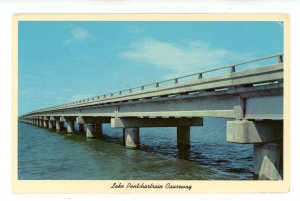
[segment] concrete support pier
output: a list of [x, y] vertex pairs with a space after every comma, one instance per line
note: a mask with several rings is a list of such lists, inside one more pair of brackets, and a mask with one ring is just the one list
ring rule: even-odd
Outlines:
[[245, 120], [239, 121], [231, 121], [227, 122], [227, 141], [235, 143], [249, 144], [253, 144], [254, 158], [253, 171], [255, 179], [266, 180], [279, 180], [283, 179], [283, 121], [279, 120], [252, 121]]
[[46, 116], [44, 116], [43, 121], [43, 126], [44, 128], [48, 128], [49, 127], [48, 123], [49, 125], [49, 121], [50, 119]]
[[140, 139], [139, 132], [139, 128], [124, 128], [123, 130], [125, 137], [125, 144], [126, 148], [138, 148], [140, 145]]
[[43, 120], [43, 126], [44, 128], [48, 128], [48, 120]]
[[95, 132], [97, 135], [98, 136], [102, 136], [102, 123], [98, 121], [95, 121]]
[[49, 129], [53, 129], [53, 121], [51, 120], [49, 120]]
[[84, 132], [84, 124], [79, 123], [78, 126], [78, 131], [80, 132]]
[[188, 149], [190, 146], [190, 127], [186, 126], [181, 126], [183, 127], [177, 127], [177, 145], [178, 149]]
[[283, 160], [282, 162], [283, 156], [282, 157], [283, 152], [283, 148], [282, 143], [266, 143], [262, 144], [254, 144], [254, 165], [253, 169], [254, 173], [254, 179], [268, 180], [272, 179], [273, 180], [281, 180], [283, 179], [282, 174], [283, 176]]
[[125, 146], [126, 145], [126, 141], [124, 140], [126, 140], [125, 133], [125, 128], [122, 128], [123, 137], [122, 135], [123, 141], [123, 145]]
[[86, 137], [89, 138], [97, 138], [102, 136], [102, 123], [110, 123], [110, 118], [96, 117], [78, 117], [77, 116], [76, 121], [79, 125], [81, 124], [85, 124], [86, 128]]
[[63, 122], [61, 122], [58, 120], [56, 120], [55, 123], [56, 130], [59, 131], [63, 130]]
[[67, 132], [69, 133], [73, 133], [74, 131], [74, 122], [72, 121], [67, 121]]
[[86, 138], [98, 138], [102, 136], [102, 124], [96, 123], [93, 124], [89, 123], [90, 124], [86, 124]]
[[93, 124], [87, 124], [85, 125], [86, 127], [86, 138], [94, 138], [95, 134], [95, 125]]
[[76, 119], [75, 117], [68, 117], [64, 116], [59, 118], [60, 122], [66, 122], [67, 124], [67, 132], [69, 133], [73, 133], [74, 131], [74, 123]]
[[190, 147], [190, 126], [203, 126], [203, 119], [198, 117], [196, 118], [139, 118], [131, 117], [127, 118], [111, 118], [111, 128], [123, 128], [123, 136], [126, 148], [134, 148], [139, 147], [139, 128], [146, 127], [177, 127], [177, 138], [178, 148], [182, 150], [186, 149]]

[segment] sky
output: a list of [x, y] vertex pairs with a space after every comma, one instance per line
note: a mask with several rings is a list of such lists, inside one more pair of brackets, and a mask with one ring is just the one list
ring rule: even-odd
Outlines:
[[65, 103], [72, 101], [104, 94], [166, 79], [203, 71], [283, 52], [283, 24], [279, 22], [166, 22], [133, 22], [91, 21], [87, 22], [65, 21], [20, 21], [18, 32], [18, 114], [21, 115], [32, 111]]

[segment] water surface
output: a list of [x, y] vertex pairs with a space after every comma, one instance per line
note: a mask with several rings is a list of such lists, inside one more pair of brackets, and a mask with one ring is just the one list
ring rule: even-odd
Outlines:
[[140, 140], [141, 146], [139, 150], [124, 149], [121, 129], [112, 129], [109, 124], [103, 124], [104, 139], [86, 139], [84, 134], [68, 134], [64, 132], [58, 133], [50, 130], [19, 122], [18, 127], [18, 177], [22, 180], [112, 180], [140, 179], [145, 180], [151, 179], [158, 180], [169, 179], [206, 180], [247, 180], [252, 179], [252, 145], [236, 144], [226, 142], [226, 119], [208, 118], [204, 118], [204, 127], [191, 127], [191, 147], [189, 151], [178, 151], [176, 141], [176, 128], [144, 128], [140, 129]]

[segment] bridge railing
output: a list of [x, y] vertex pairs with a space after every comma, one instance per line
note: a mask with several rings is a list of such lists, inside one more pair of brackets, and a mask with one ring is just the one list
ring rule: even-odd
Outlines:
[[[149, 89], [152, 89], [161, 87], [161, 85], [168, 83], [167, 86], [170, 86], [175, 85], [179, 83], [186, 83], [182, 81], [186, 78], [190, 78], [193, 80], [201, 79], [205, 77], [206, 77], [207, 74], [211, 73], [228, 69], [230, 70], [230, 74], [236, 72], [238, 67], [248, 64], [266, 60], [274, 58], [278, 58], [277, 59], [278, 64], [283, 62], [283, 54], [281, 53], [257, 59], [244, 62], [226, 66], [209, 70], [178, 77], [173, 78], [147, 84], [136, 87], [126, 89], [102, 95], [84, 99], [79, 100], [70, 102], [60, 105], [52, 107], [46, 109], [38, 110], [31, 113], [33, 113], [47, 110], [64, 108], [66, 107], [84, 103], [93, 102], [95, 101], [107, 99], [113, 97], [132, 93]], [[30, 112], [26, 115], [31, 114]]]

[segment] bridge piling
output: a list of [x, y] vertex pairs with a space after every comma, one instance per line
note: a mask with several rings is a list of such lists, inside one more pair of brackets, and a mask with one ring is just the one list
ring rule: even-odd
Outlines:
[[139, 128], [152, 127], [177, 127], [177, 144], [179, 149], [185, 149], [189, 148], [190, 144], [190, 126], [203, 126], [203, 118], [195, 117], [197, 118], [141, 118], [132, 117], [128, 118], [111, 118], [111, 128], [123, 128], [123, 139], [125, 143], [126, 148], [135, 148], [139, 147]]
[[93, 124], [87, 124], [85, 125], [86, 127], [86, 138], [94, 138], [95, 134], [95, 125]]
[[80, 128], [80, 125], [85, 125], [86, 127], [86, 136], [87, 138], [91, 138], [100, 137], [102, 134], [102, 123], [108, 123], [110, 122], [110, 118], [92, 117], [82, 117], [78, 116], [80, 117], [76, 117], [76, 123], [78, 123], [79, 124], [79, 129], [81, 129], [83, 128]]
[[283, 120], [278, 121], [272, 120], [256, 121], [242, 120], [240, 121], [227, 121], [227, 141], [230, 142], [244, 144], [253, 144], [253, 153], [254, 159], [253, 168], [254, 178], [264, 180], [281, 180], [283, 177], [283, 173], [282, 169], [283, 163], [283, 150], [282, 146], [283, 140]]
[[190, 146], [190, 127], [188, 126], [178, 126], [177, 129], [177, 145], [178, 149], [185, 150], [189, 148]]
[[43, 120], [43, 126], [44, 128], [48, 128], [48, 120]]
[[102, 123], [98, 121], [95, 121], [95, 133], [98, 137], [102, 136]]
[[283, 149], [282, 142], [278, 142], [276, 143], [272, 143], [254, 144], [253, 149], [254, 147], [254, 163], [253, 165], [254, 179], [269, 180], [282, 180], [283, 176], [283, 157], [282, 159]]
[[86, 138], [97, 138], [102, 136], [102, 124], [97, 122], [93, 123], [90, 123], [86, 124]]
[[62, 122], [58, 119], [57, 118], [55, 122], [56, 130], [56, 131], [60, 131], [63, 130], [63, 122]]
[[40, 127], [40, 121], [39, 117], [36, 117], [36, 123], [37, 127]]
[[60, 121], [62, 122], [66, 122], [67, 126], [67, 132], [69, 133], [73, 133], [74, 131], [74, 127], [75, 117], [68, 117], [62, 116], [64, 117], [60, 117]]
[[49, 120], [49, 129], [53, 129], [53, 121], [51, 120]]
[[84, 132], [84, 124], [78, 123], [78, 131], [80, 132]]
[[138, 148], [140, 145], [140, 141], [139, 128], [135, 127], [137, 128], [125, 128], [123, 129], [125, 137], [125, 147], [128, 148], [132, 149], [133, 148]]
[[122, 134], [123, 142], [124, 147], [126, 145], [126, 141], [124, 140], [126, 140], [125, 133], [125, 128], [122, 128], [122, 130], [123, 136]]
[[69, 133], [73, 133], [74, 131], [74, 122], [72, 121], [67, 121], [67, 132]]

